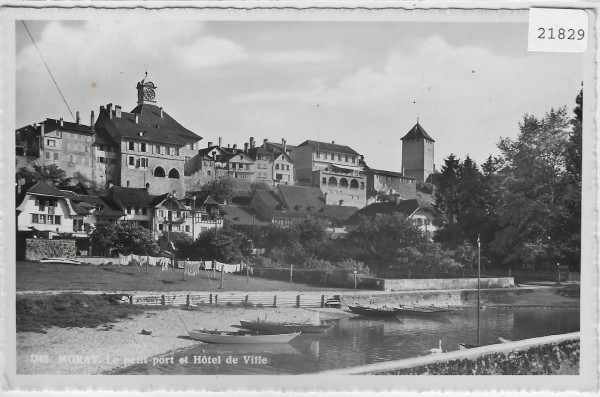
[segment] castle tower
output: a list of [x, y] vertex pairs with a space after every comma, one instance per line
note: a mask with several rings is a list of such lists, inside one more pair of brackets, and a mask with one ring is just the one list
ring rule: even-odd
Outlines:
[[402, 166], [405, 176], [413, 177], [420, 181], [426, 181], [429, 176], [433, 173], [434, 167], [434, 141], [427, 133], [418, 122], [405, 136], [401, 138], [402, 142]]

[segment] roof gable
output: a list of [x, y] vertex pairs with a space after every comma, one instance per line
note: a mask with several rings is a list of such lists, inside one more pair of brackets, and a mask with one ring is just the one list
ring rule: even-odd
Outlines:
[[432, 142], [435, 142], [427, 133], [418, 122], [417, 122], [413, 128], [403, 137], [400, 139], [403, 140], [420, 139], [424, 139], [428, 140]]
[[340, 145], [332, 143], [319, 142], [317, 141], [308, 140], [297, 146], [310, 146], [313, 151], [326, 151], [345, 154], [356, 155], [360, 155], [356, 151], [349, 147], [344, 145]]

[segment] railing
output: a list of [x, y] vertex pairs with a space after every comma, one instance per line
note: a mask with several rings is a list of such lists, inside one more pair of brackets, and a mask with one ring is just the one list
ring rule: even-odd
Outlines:
[[238, 305], [272, 307], [321, 308], [339, 302], [336, 295], [312, 294], [295, 294], [282, 292], [274, 294], [266, 293], [211, 293], [189, 294], [180, 294], [176, 293], [170, 294], [133, 295], [129, 297], [130, 304], [137, 305], [151, 305], [156, 306], [160, 305], [189, 306], [193, 306], [202, 304], [215, 305], [223, 304], [228, 305]]

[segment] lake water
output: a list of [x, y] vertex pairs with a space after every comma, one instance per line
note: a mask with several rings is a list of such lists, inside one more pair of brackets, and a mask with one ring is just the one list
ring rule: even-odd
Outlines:
[[[458, 350], [458, 342], [477, 344], [477, 310], [461, 310], [429, 318], [372, 319], [363, 317], [340, 318], [331, 329], [321, 334], [302, 334], [288, 344], [280, 345], [261, 345], [249, 346], [199, 344], [195, 347], [174, 354], [174, 364], [138, 365], [119, 370], [120, 374], [303, 374], [425, 355], [441, 341], [443, 350]], [[487, 309], [481, 311], [481, 345], [498, 343], [498, 337], [515, 340], [580, 331], [580, 314], [578, 309], [519, 309]], [[187, 356], [188, 363], [180, 364], [180, 359], [185, 361]], [[194, 358], [200, 362], [194, 364]]]

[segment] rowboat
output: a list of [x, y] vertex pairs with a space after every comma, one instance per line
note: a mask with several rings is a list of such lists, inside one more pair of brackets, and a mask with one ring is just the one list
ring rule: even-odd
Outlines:
[[378, 307], [367, 307], [358, 305], [354, 306], [349, 305], [348, 308], [354, 313], [367, 316], [380, 317], [393, 317], [399, 314], [398, 310], [394, 308]]
[[67, 258], [60, 258], [56, 257], [58, 258], [44, 258], [40, 259], [40, 263], [49, 263], [68, 264], [81, 264], [81, 262], [76, 260], [74, 260]]
[[259, 335], [241, 331], [219, 331], [193, 330], [189, 332], [190, 338], [208, 343], [227, 344], [260, 344], [283, 343], [287, 343], [300, 334], [299, 332], [286, 334], [279, 334]]
[[498, 337], [498, 341], [501, 343], [510, 343], [514, 341], [512, 340], [501, 337]]
[[478, 346], [474, 345], [465, 343], [463, 343], [462, 342], [458, 344], [459, 350], [464, 350], [471, 349], [476, 347]]
[[258, 331], [262, 333], [277, 334], [281, 334], [298, 332], [305, 333], [318, 333], [323, 332], [332, 327], [333, 324], [316, 325], [310, 324], [288, 323], [281, 323], [261, 321], [256, 321], [240, 320], [242, 328], [250, 330]]

